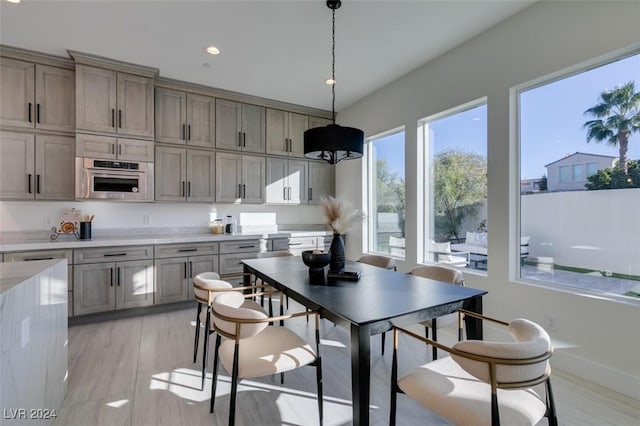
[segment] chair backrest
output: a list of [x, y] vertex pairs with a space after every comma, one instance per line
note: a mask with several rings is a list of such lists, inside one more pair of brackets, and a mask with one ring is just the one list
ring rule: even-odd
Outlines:
[[280, 257], [293, 256], [292, 252], [286, 251], [268, 251], [266, 252], [260, 252], [257, 254], [257, 258], [261, 258]]
[[254, 336], [263, 330], [268, 327], [268, 322], [252, 323], [244, 323], [240, 326], [238, 335], [236, 335], [237, 331], [237, 324], [243, 320], [265, 319], [269, 317], [264, 312], [242, 307], [245, 301], [243, 293], [230, 291], [221, 293], [214, 298], [213, 305], [213, 320], [215, 329], [230, 338], [238, 338], [242, 339]]
[[464, 286], [464, 278], [462, 273], [458, 270], [451, 268], [435, 265], [430, 265], [426, 266], [420, 266], [413, 269], [408, 273], [426, 278], [458, 285]]
[[[496, 363], [495, 376], [498, 384], [515, 384], [522, 383], [523, 388], [531, 385], [526, 382], [532, 381], [549, 374], [549, 361], [545, 354], [550, 355], [552, 348], [549, 336], [543, 328], [534, 322], [524, 319], [514, 319], [509, 324], [509, 330], [515, 342], [497, 342], [473, 340], [462, 341], [454, 345], [454, 349], [477, 355], [502, 359], [507, 363], [511, 360], [522, 360], [533, 359], [530, 363], [523, 365], [511, 365]], [[491, 376], [489, 366], [486, 362], [471, 359], [452, 354], [452, 358], [467, 372], [477, 378], [487, 383], [491, 383]], [[543, 357], [536, 362], [536, 357]]]
[[194, 289], [194, 295], [197, 300], [203, 303], [211, 304], [213, 300], [213, 293], [208, 290], [218, 290], [226, 288], [232, 288], [231, 284], [225, 281], [221, 280], [219, 274], [212, 272], [203, 272], [195, 276], [193, 281]]
[[378, 255], [363, 255], [358, 259], [358, 263], [359, 262], [379, 267], [389, 269], [396, 270], [396, 263], [394, 259], [386, 256]]

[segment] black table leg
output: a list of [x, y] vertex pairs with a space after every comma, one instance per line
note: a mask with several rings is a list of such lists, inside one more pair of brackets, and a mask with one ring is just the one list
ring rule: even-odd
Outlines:
[[[474, 340], [483, 340], [483, 335], [482, 320], [470, 317], [467, 314], [464, 318], [467, 335], [467, 339]], [[470, 311], [482, 314], [482, 296], [478, 296], [471, 299], [469, 299], [464, 303], [463, 308]]]
[[351, 356], [352, 390], [353, 414], [353, 426], [369, 425], [370, 380], [370, 342], [371, 334], [369, 326], [361, 326], [351, 325]]

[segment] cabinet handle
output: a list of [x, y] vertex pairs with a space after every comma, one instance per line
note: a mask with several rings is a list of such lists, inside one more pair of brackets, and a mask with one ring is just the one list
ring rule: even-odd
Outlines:
[[186, 140], [186, 133], [185, 129], [186, 125], [184, 123], [182, 126], [182, 135], [181, 139]]
[[187, 140], [191, 140], [191, 125], [187, 125]]
[[242, 198], [242, 185], [240, 184], [238, 184], [238, 197], [236, 198]]
[[111, 110], [112, 126], [113, 127], [115, 128], [116, 127], [115, 124], [115, 110], [113, 107]]
[[199, 249], [195, 248], [190, 248], [186, 249], [179, 249], [178, 252], [195, 252]]
[[114, 154], [115, 154], [115, 144], [113, 144], [115, 143], [111, 144], [111, 153]]
[[255, 248], [255, 245], [248, 245], [244, 246], [238, 246], [239, 249], [251, 248]]
[[119, 286], [121, 285], [120, 272], [120, 267], [117, 267], [116, 270], [116, 276], [117, 286]]
[[37, 174], [36, 177], [36, 193], [41, 193], [40, 184], [40, 174]]
[[188, 266], [186, 260], [184, 263], [184, 278], [187, 279], [188, 277], [187, 268]]
[[187, 196], [190, 197], [191, 195], [191, 181], [188, 181], [187, 184]]
[[28, 193], [31, 194], [32, 192], [32, 174], [28, 174]]
[[241, 146], [246, 147], [246, 134], [247, 133], [243, 132], [243, 145]]
[[127, 255], [126, 251], [125, 253], [107, 253], [102, 256], [105, 257], [112, 257], [121, 256], [125, 256]]
[[312, 199], [312, 188], [309, 188], [308, 191], [308, 196], [310, 202]]
[[120, 108], [118, 111], [118, 127], [121, 128], [122, 128], [122, 111]]
[[189, 261], [189, 278], [193, 278], [193, 268], [192, 261]]
[[40, 103], [36, 104], [36, 122], [39, 123], [40, 123]]
[[32, 104], [30, 101], [28, 104], [28, 122], [32, 123]]
[[45, 260], [49, 260], [56, 259], [53, 257], [37, 257], [33, 258], [25, 258], [24, 261], [32, 261]]
[[242, 198], [246, 198], [246, 185], [244, 184], [242, 184], [243, 191]]
[[112, 288], [114, 284], [113, 283], [113, 268], [110, 268], [110, 285]]
[[122, 144], [118, 144], [118, 155], [122, 155]]
[[186, 196], [186, 191], [185, 186], [186, 188], [186, 182], [184, 181], [182, 181], [181, 186], [181, 196]]
[[283, 187], [283, 199], [286, 200], [287, 198], [287, 196], [286, 187]]
[[290, 187], [288, 187], [288, 200], [292, 200], [291, 199], [292, 188]]
[[242, 147], [242, 132], [238, 132], [238, 146]]

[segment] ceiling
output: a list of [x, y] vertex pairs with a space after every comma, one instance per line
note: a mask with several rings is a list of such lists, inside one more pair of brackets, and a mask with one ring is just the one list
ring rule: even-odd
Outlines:
[[[90, 53], [123, 61], [158, 68], [162, 76], [316, 108], [331, 109], [331, 89], [323, 82], [331, 76], [331, 12], [323, 0], [271, 1], [267, 0], [245, 1], [172, 1], [166, 0], [102, 1], [23, 0], [19, 5], [0, 0], [0, 43], [66, 57], [66, 49]], [[394, 0], [380, 1], [345, 0], [336, 13], [336, 109], [340, 110], [531, 5], [535, 0], [487, 1], [483, 0], [411, 1]], [[222, 51], [218, 56], [208, 55], [203, 49], [212, 43]]]

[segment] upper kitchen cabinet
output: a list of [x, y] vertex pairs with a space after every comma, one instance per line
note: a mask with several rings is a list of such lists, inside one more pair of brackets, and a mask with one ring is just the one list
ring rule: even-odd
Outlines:
[[216, 140], [216, 148], [258, 153], [265, 153], [265, 108], [263, 107], [219, 99], [216, 99], [216, 124], [215, 128]]
[[334, 196], [335, 190], [334, 166], [324, 162], [309, 161], [309, 167], [308, 180], [309, 184], [308, 191], [308, 203], [316, 205], [321, 203], [321, 197]]
[[34, 199], [49, 200], [73, 200], [75, 196], [74, 173], [75, 168], [74, 161], [75, 139], [71, 137], [63, 136], [2, 131], [0, 135], [0, 199], [15, 200], [30, 200]]
[[308, 129], [309, 121], [308, 116], [274, 109], [267, 109], [266, 116], [266, 151], [268, 154], [298, 157], [304, 157], [304, 132]]
[[127, 161], [154, 162], [154, 145], [153, 141], [134, 139], [120, 138], [90, 134], [78, 133], [76, 137], [76, 156], [113, 160], [117, 159]]
[[205, 147], [213, 148], [215, 144], [215, 99], [211, 97], [162, 88], [156, 88], [155, 103], [155, 115], [156, 119], [155, 132], [155, 138], [157, 142]]
[[0, 124], [5, 128], [13, 127], [68, 132], [73, 132], [75, 128], [75, 74], [72, 69], [68, 69], [44, 65], [3, 57], [0, 63]]
[[215, 188], [214, 184], [215, 174], [215, 156], [213, 151], [165, 146], [156, 146], [155, 175], [155, 201], [213, 202], [215, 197]]
[[332, 120], [327, 119], [313, 116], [309, 116], [308, 121], [308, 129], [310, 129], [320, 127], [324, 127], [332, 123]]
[[154, 80], [158, 72], [158, 69], [129, 64], [79, 52], [69, 51], [76, 63], [76, 130], [80, 132], [96, 132], [148, 139], [154, 139]]
[[293, 160], [278, 158], [267, 158], [266, 163], [266, 203], [296, 204], [306, 204], [308, 201], [308, 173], [309, 161]]
[[265, 200], [265, 158], [263, 157], [218, 152], [216, 155], [216, 165], [215, 169], [216, 177], [216, 202], [247, 203], [262, 204]]

